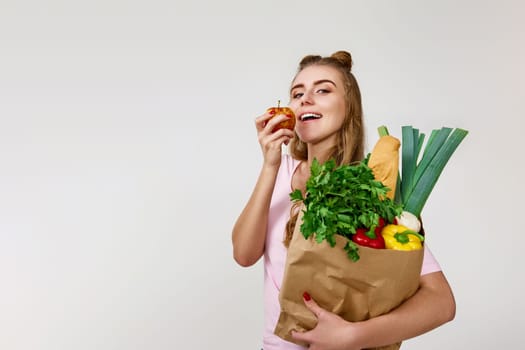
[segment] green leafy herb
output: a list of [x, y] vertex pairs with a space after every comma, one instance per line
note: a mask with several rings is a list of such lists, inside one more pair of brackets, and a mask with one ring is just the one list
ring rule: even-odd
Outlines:
[[[333, 159], [321, 164], [315, 159], [312, 163], [310, 179], [307, 179], [305, 197], [300, 190], [296, 190], [289, 195], [293, 201], [303, 201], [305, 206], [303, 220], [300, 229], [306, 239], [313, 235], [317, 242], [327, 241], [332, 247], [336, 244], [334, 235], [339, 234], [351, 240], [352, 235], [356, 233], [357, 228], [369, 228], [372, 232], [379, 222], [380, 216], [388, 222], [392, 222], [394, 218], [402, 212], [402, 206], [394, 202], [385, 196], [389, 189], [379, 181], [375, 180], [372, 170], [367, 166], [368, 158], [355, 165], [342, 165], [338, 167]], [[350, 259], [355, 261], [359, 259], [356, 245], [351, 241], [344, 247]]]

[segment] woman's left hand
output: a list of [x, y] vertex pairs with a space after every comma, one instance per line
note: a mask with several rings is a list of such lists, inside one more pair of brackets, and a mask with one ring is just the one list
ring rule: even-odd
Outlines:
[[357, 350], [362, 348], [357, 343], [358, 326], [356, 324], [346, 321], [339, 316], [322, 308], [305, 292], [304, 298], [305, 306], [314, 313], [318, 321], [316, 327], [309, 331], [303, 332], [292, 331], [292, 337], [297, 340], [310, 344], [309, 350]]

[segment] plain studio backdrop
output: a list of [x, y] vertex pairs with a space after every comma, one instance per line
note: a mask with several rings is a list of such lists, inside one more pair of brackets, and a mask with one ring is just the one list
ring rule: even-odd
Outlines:
[[397, 136], [402, 125], [412, 125], [426, 133], [443, 126], [460, 127], [471, 131], [445, 169], [423, 211], [429, 244], [453, 287], [457, 301], [456, 320], [425, 335], [405, 342], [404, 349], [474, 349], [518, 348], [522, 343], [525, 283], [523, 270], [524, 166], [522, 135], [525, 125], [525, 27], [523, 20], [525, 6], [522, 1], [176, 1], [22, 1], [0, 0], [0, 349], [10, 350], [260, 349], [262, 329], [262, 263], [243, 269], [232, 260], [231, 228], [252, 190], [262, 161], [253, 119], [281, 100], [287, 103], [289, 85], [301, 57], [309, 53], [328, 55], [340, 49], [351, 51], [355, 62], [354, 71], [363, 95], [368, 151], [377, 139], [376, 127], [384, 124]]

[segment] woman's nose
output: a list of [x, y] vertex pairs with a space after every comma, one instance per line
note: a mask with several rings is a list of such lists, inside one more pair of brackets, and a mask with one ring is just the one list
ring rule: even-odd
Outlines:
[[302, 107], [304, 105], [312, 104], [313, 102], [313, 100], [311, 94], [308, 92], [304, 92], [301, 98], [301, 103]]

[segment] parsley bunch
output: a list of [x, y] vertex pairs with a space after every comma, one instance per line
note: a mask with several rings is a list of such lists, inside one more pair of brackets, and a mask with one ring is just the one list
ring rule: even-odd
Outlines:
[[351, 241], [352, 235], [356, 233], [357, 228], [367, 228], [372, 234], [381, 216], [389, 223], [393, 222], [394, 217], [400, 215], [403, 207], [385, 196], [389, 189], [379, 181], [375, 180], [372, 170], [367, 165], [368, 157], [355, 165], [342, 165], [338, 167], [333, 159], [321, 164], [314, 158], [311, 168], [311, 176], [307, 179], [305, 197], [298, 189], [289, 194], [293, 201], [303, 201], [305, 206], [303, 220], [300, 229], [306, 239], [313, 235], [318, 243], [326, 240], [331, 246], [335, 246], [335, 233], [350, 239], [344, 248], [350, 259], [355, 261], [359, 259], [357, 244]]

